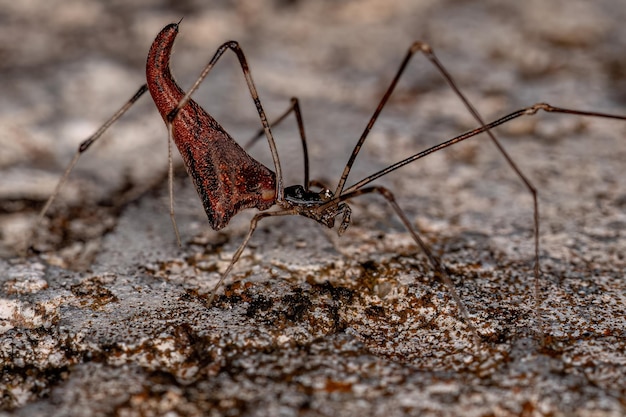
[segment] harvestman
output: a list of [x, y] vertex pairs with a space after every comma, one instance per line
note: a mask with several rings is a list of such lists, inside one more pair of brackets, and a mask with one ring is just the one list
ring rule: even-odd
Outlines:
[[[533, 198], [534, 222], [534, 293], [540, 332], [543, 331], [539, 311], [541, 299], [539, 288], [539, 221], [536, 189], [520, 170], [493, 134], [492, 128], [525, 115], [533, 115], [540, 111], [626, 120], [624, 116], [554, 107], [543, 102], [518, 110], [490, 123], [485, 123], [477, 111], [461, 92], [451, 76], [426, 43], [416, 42], [410, 47], [404, 59], [355, 146], [334, 191], [309, 178], [309, 165], [303, 121], [297, 99], [293, 98], [289, 107], [273, 124], [278, 124], [293, 111], [298, 124], [304, 153], [304, 185], [284, 186], [280, 160], [270, 126], [253, 82], [247, 61], [238, 43], [232, 40], [220, 46], [191, 88], [185, 93], [174, 81], [169, 66], [171, 50], [178, 31], [178, 23], [167, 25], [158, 35], [150, 48], [146, 67], [147, 83], [141, 86], [131, 99], [92, 135], [82, 143], [38, 217], [40, 223], [81, 154], [85, 151], [148, 90], [165, 122], [168, 132], [170, 215], [179, 245], [180, 239], [174, 216], [173, 197], [173, 172], [171, 141], [175, 142], [200, 197], [212, 228], [218, 230], [226, 226], [232, 217], [242, 209], [254, 207], [261, 211], [254, 216], [247, 233], [212, 292], [210, 302], [246, 247], [260, 220], [267, 217], [293, 215], [308, 217], [329, 228], [333, 228], [337, 217], [341, 217], [337, 231], [340, 236], [349, 226], [351, 211], [347, 201], [366, 194], [379, 194], [387, 201], [428, 259], [436, 274], [447, 287], [477, 343], [478, 334], [444, 266], [423, 241], [389, 190], [381, 186], [366, 186], [381, 177], [425, 156], [482, 133], [487, 133], [507, 162], [523, 182]], [[347, 187], [346, 180], [364, 142], [412, 57], [418, 52], [422, 53], [437, 69], [481, 127], [477, 128], [402, 160]], [[232, 50], [237, 56], [263, 128], [250, 144], [265, 133], [271, 153], [275, 172], [249, 156], [210, 115], [190, 98], [226, 50]], [[275, 211], [264, 211], [275, 205], [280, 208]]]

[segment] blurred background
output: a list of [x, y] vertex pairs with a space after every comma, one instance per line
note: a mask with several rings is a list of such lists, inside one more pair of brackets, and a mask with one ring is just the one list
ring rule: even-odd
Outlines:
[[[334, 185], [353, 146], [414, 39], [429, 42], [464, 91], [487, 120], [541, 100], [563, 106], [624, 113], [626, 108], [626, 6], [622, 0], [526, 2], [401, 0], [330, 1], [277, 0], [273, 1], [95, 1], [75, 0], [22, 1], [0, 0], [0, 253], [11, 256], [78, 145], [124, 103], [144, 81], [145, 58], [153, 38], [165, 24], [183, 19], [172, 62], [174, 74], [184, 89], [189, 87], [220, 43], [234, 38], [242, 44], [269, 118], [279, 115], [294, 95], [301, 100], [310, 145], [312, 176]], [[528, 230], [528, 196], [492, 148], [475, 140], [415, 164], [382, 181], [397, 191], [407, 211], [461, 225], [488, 217], [497, 225], [499, 215], [515, 217]], [[623, 125], [553, 115], [510, 124], [500, 130], [518, 161], [549, 195], [570, 187], [572, 197], [582, 189], [603, 193], [605, 179], [624, 163]], [[477, 125], [424, 57], [415, 58], [367, 143], [349, 183], [391, 163]], [[57, 204], [83, 207], [110, 199], [112, 193], [162, 179], [167, 166], [166, 131], [147, 95], [81, 160]], [[242, 143], [260, 126], [236, 60], [228, 53], [194, 97]], [[293, 120], [275, 131], [288, 184], [302, 182], [300, 148]], [[481, 213], [482, 205], [472, 206], [474, 197], [483, 203], [501, 201], [503, 213]], [[261, 142], [251, 153], [271, 167], [267, 145]], [[523, 198], [522, 214], [516, 214], [506, 193]], [[581, 183], [576, 173], [587, 172], [590, 183]], [[548, 178], [561, 174], [557, 188]], [[596, 139], [574, 140], [593, 132]], [[573, 152], [575, 162], [566, 159]]]

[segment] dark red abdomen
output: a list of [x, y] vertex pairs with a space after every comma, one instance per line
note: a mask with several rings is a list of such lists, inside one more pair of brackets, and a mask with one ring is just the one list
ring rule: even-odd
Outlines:
[[[260, 210], [266, 210], [275, 203], [275, 173], [248, 155], [212, 117], [194, 101], [190, 100], [187, 105], [180, 110], [173, 121], [173, 139], [185, 163], [188, 173], [192, 178], [209, 220], [213, 229], [218, 230], [226, 226], [232, 217], [242, 209], [255, 207]], [[170, 53], [178, 30], [178, 24], [170, 24], [159, 33], [152, 45], [148, 57], [146, 71], [148, 88], [157, 107], [166, 124], [168, 115], [175, 109], [185, 94], [173, 79], [169, 66]]]

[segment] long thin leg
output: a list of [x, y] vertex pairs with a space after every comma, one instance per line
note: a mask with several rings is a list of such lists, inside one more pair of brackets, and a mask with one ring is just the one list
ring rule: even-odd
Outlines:
[[[533, 225], [535, 253], [534, 256], [534, 287], [535, 309], [538, 328], [541, 335], [542, 343], [545, 339], [545, 335], [541, 311], [540, 273], [539, 252], [539, 231], [540, 225], [537, 192], [536, 188], [520, 169], [510, 156], [491, 130], [487, 130], [486, 133], [506, 160], [509, 165], [521, 180], [532, 196], [533, 202]], [[459, 89], [451, 76], [435, 55], [430, 46], [423, 43], [416, 43], [413, 47], [419, 49], [438, 69], [448, 84], [455, 92], [475, 119], [484, 126], [485, 122], [476, 109], [462, 93]]]
[[[416, 52], [422, 52], [430, 62], [434, 65], [468, 110], [479, 123], [484, 126], [485, 124], [479, 113], [459, 89], [452, 77], [438, 59], [428, 44], [421, 42], [415, 42], [409, 49], [396, 74], [355, 146], [345, 167], [334, 195], [341, 195], [352, 166], [366, 138], [394, 90], [401, 76], [405, 70], [409, 62]], [[539, 222], [537, 192], [533, 184], [528, 180], [490, 130], [485, 130], [507, 162], [522, 181], [533, 197], [535, 257], [534, 265], [535, 287], [535, 297], [538, 327], [543, 337], [543, 324], [541, 319], [540, 308], [541, 301], [539, 279], [540, 272], [539, 267]]]
[[[296, 97], [292, 97], [290, 101], [290, 105], [285, 112], [270, 124], [272, 128], [281, 123], [290, 113], [294, 112], [298, 126], [302, 145], [304, 164], [304, 187], [308, 192], [310, 184], [309, 175], [309, 162], [307, 142], [305, 132], [303, 119], [298, 99]], [[245, 144], [244, 149], [248, 150], [265, 134], [264, 129], [261, 129]]]
[[386, 168], [368, 176], [354, 184], [344, 189], [343, 194], [347, 194], [357, 190], [379, 178], [384, 176], [406, 165], [433, 153], [478, 135], [505, 123], [523, 116], [534, 116], [539, 110], [551, 113], [571, 114], [572, 115], [607, 118], [618, 120], [626, 120], [626, 116], [617, 115], [605, 113], [584, 111], [579, 110], [556, 107], [546, 103], [537, 103], [531, 106], [518, 110], [480, 127], [467, 132], [439, 144], [408, 157], [391, 165]]
[[235, 264], [239, 259], [242, 253], [246, 247], [256, 228], [259, 221], [260, 220], [267, 217], [292, 215], [297, 214], [296, 210], [290, 209], [292, 210], [286, 210], [270, 212], [262, 212], [257, 214], [252, 218], [248, 232], [244, 238], [244, 239], [233, 256], [227, 268], [220, 278], [218, 282], [213, 289], [208, 301], [208, 305], [211, 305], [219, 288], [220, 288], [224, 281], [230, 273]]
[[173, 178], [174, 174], [173, 163], [172, 147], [173, 137], [173, 126], [170, 122], [168, 125], [168, 141], [167, 139], [168, 147], [168, 186], [170, 209], [170, 217], [175, 234], [175, 235], [179, 248], [182, 247], [180, 235], [177, 225], [175, 217], [174, 202], [174, 193]]
[[276, 177], [276, 191], [277, 201], [284, 201], [284, 186], [281, 166], [277, 149], [266, 114], [259, 98], [257, 90], [253, 81], [247, 60], [238, 42], [234, 41], [230, 41], [221, 45], [217, 50], [212, 58], [203, 70], [198, 78], [179, 103], [175, 109], [171, 111], [167, 118], [168, 124], [170, 125], [178, 113], [189, 101], [193, 93], [198, 89], [200, 85], [224, 53], [229, 49], [235, 53], [238, 59], [251, 96], [253, 100], [266, 136], [267, 137], [274, 164]]
[[[347, 178], [362, 146], [382, 111], [389, 99], [412, 57], [418, 52], [422, 52], [427, 59], [434, 65], [446, 81], [480, 125], [484, 126], [485, 124], [479, 114], [460, 90], [451, 76], [435, 55], [431, 48], [428, 44], [421, 42], [415, 42], [409, 49], [399, 68], [369, 121], [356, 144], [351, 154], [336, 188], [335, 195], [341, 195], [344, 189]], [[532, 186], [522, 174], [509, 156], [489, 129], [483, 129], [479, 133], [486, 132], [497, 145], [500, 152], [504, 154], [507, 161], [513, 168], [527, 185]]]
[[472, 323], [468, 312], [457, 292], [454, 285], [445, 268], [438, 257], [434, 255], [418, 234], [405, 214], [396, 201], [393, 193], [386, 188], [381, 186], [371, 186], [373, 187], [364, 188], [345, 193], [334, 199], [325, 205], [320, 207], [319, 210], [323, 211], [325, 207], [338, 204], [343, 201], [349, 200], [362, 195], [374, 193], [378, 193], [384, 197], [394, 210], [415, 241], [424, 253], [433, 267], [436, 274], [448, 289], [458, 308], [464, 320], [472, 333], [474, 344], [478, 348], [480, 339], [477, 331], [475, 327]]
[[[621, 120], [626, 120], [626, 116], [615, 115], [606, 113], [582, 111], [573, 109], [561, 108], [552, 106], [546, 103], [537, 103], [535, 105], [519, 110], [481, 127], [473, 130], [416, 154], [394, 164], [365, 178], [344, 190], [344, 194], [348, 195], [369, 183], [418, 159], [472, 137], [484, 132], [489, 132], [489, 130], [497, 126], [519, 117], [529, 115], [534, 115], [540, 110], [547, 112], [576, 115], [581, 116], [600, 117]], [[535, 278], [534, 287], [535, 306], [539, 328], [543, 335], [543, 327], [539, 309], [541, 301], [539, 277], [539, 222], [537, 200], [538, 199], [534, 198], [534, 225], [535, 223], [534, 234], [535, 251], [534, 258], [534, 274]], [[537, 197], [534, 193], [532, 197]]]
[[53, 192], [48, 199], [39, 213], [32, 232], [31, 232], [27, 242], [26, 249], [29, 252], [32, 248], [32, 244], [31, 240], [34, 234], [34, 229], [40, 226], [46, 213], [58, 195], [62, 187], [66, 182], [72, 170], [76, 164], [80, 156], [94, 143], [103, 135], [105, 131], [121, 117], [147, 90], [147, 85], [143, 84], [131, 98], [118, 110], [93, 134], [79, 145], [78, 149], [71, 161], [66, 168], [62, 176], [56, 186]]
[[[340, 195], [344, 189], [345, 183], [354, 162], [362, 146], [370, 131], [395, 88], [408, 63], [416, 52], [422, 52], [431, 63], [436, 67], [447, 83], [461, 100], [472, 115], [483, 127], [485, 123], [479, 113], [459, 89], [452, 77], [435, 55], [432, 49], [427, 43], [415, 42], [408, 51], [397, 72], [353, 150], [336, 189], [335, 195]], [[543, 334], [543, 325], [540, 312], [541, 300], [539, 279], [540, 275], [539, 252], [539, 229], [540, 225], [537, 193], [536, 188], [513, 161], [491, 130], [484, 130], [490, 138], [500, 152], [531, 194], [533, 199], [533, 229], [535, 249], [534, 258], [534, 268], [535, 286], [534, 290], [535, 308], [539, 331]], [[575, 110], [565, 112], [577, 114]]]

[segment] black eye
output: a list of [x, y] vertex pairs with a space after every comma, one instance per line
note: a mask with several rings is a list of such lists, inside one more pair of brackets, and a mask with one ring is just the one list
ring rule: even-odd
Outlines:
[[285, 195], [286, 195], [294, 199], [303, 199], [304, 195], [304, 189], [302, 186], [298, 185], [294, 185], [285, 188]]

